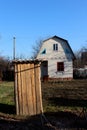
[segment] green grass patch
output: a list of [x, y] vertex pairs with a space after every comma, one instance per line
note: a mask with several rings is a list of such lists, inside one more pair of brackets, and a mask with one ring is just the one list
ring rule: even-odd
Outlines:
[[1, 82], [0, 85], [0, 104], [3, 104], [14, 105], [14, 83], [12, 82]]

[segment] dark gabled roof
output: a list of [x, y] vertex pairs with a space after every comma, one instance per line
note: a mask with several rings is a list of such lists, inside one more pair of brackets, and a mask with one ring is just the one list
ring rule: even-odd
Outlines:
[[68, 42], [68, 40], [62, 38], [55, 35], [55, 36], [49, 38], [43, 41], [44, 42], [50, 39], [55, 39], [56, 38], [60, 40], [65, 41], [68, 46], [70, 49], [73, 55], [74, 59], [76, 59], [76, 58]]
[[68, 41], [64, 39], [55, 35], [56, 36], [53, 36], [43, 41], [43, 42], [48, 40], [51, 39], [55, 39], [56, 38], [67, 42]]
[[55, 35], [55, 36], [52, 37], [54, 40], [55, 38], [68, 42], [67, 40], [62, 38]]

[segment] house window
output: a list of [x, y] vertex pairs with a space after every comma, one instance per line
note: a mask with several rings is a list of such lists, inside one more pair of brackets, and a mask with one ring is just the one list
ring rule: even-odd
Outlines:
[[46, 49], [45, 49], [40, 53], [42, 54], [46, 54]]
[[57, 71], [64, 71], [64, 62], [57, 62]]
[[58, 44], [53, 44], [53, 51], [57, 51], [58, 49]]

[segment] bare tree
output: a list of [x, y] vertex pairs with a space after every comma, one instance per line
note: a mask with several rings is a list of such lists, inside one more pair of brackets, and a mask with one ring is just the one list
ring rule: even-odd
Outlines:
[[33, 58], [34, 60], [37, 56], [37, 55], [39, 52], [42, 45], [43, 41], [41, 38], [40, 40], [36, 41], [36, 44], [32, 46], [33, 52], [32, 60]]
[[6, 58], [2, 56], [0, 56], [0, 70], [2, 70], [2, 71], [6, 69], [7, 68], [9, 68], [9, 59]]
[[2, 56], [0, 56], [0, 80], [2, 80], [3, 76], [3, 72], [10, 69], [10, 60], [9, 59]]
[[[85, 55], [87, 53], [87, 48], [86, 47], [82, 47], [79, 51], [75, 52], [76, 60], [74, 61], [74, 68], [81, 68], [81, 67], [84, 67], [84, 65], [86, 64], [85, 61], [87, 61], [87, 57], [86, 56], [83, 58], [83, 53]], [[84, 58], [85, 58], [85, 59]], [[84, 60], [83, 60], [84, 59]]]

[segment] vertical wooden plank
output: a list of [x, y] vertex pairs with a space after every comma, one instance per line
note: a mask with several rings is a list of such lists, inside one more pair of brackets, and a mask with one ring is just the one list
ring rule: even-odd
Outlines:
[[40, 74], [40, 65], [39, 64], [35, 64], [35, 82], [36, 96], [36, 108], [37, 114], [39, 114], [43, 112], [42, 104], [42, 100], [41, 87]]
[[38, 66], [39, 65], [35, 64], [35, 78], [36, 84], [35, 82], [36, 86], [36, 106], [37, 114], [41, 113], [40, 112], [40, 107], [39, 104], [40, 106], [39, 97], [39, 90], [38, 85], [39, 87], [38, 76], [37, 78], [38, 74]]
[[28, 65], [29, 71], [28, 72], [29, 76], [28, 83], [28, 94], [27, 92], [28, 96], [28, 101], [29, 111], [29, 115], [33, 115], [33, 103], [32, 99], [33, 101], [32, 96], [32, 67], [30, 63]]
[[18, 89], [17, 91], [18, 83], [18, 78], [17, 74], [18, 70], [17, 68], [17, 64], [14, 65], [15, 72], [15, 76], [14, 89], [14, 95], [16, 107], [16, 112], [18, 116], [19, 112], [19, 108], [18, 95]]
[[26, 103], [25, 96], [26, 96], [25, 91], [26, 91], [25, 88], [26, 90], [25, 85], [25, 77], [24, 79], [25, 72], [24, 68], [25, 70], [24, 65], [24, 64], [21, 64], [21, 72], [22, 84], [21, 88], [22, 90], [22, 101], [23, 113], [21, 114], [25, 115], [25, 108], [26, 110], [25, 105], [25, 101]]
[[29, 110], [29, 90], [30, 92], [29, 87], [29, 80], [30, 76], [29, 72], [30, 66], [27, 64], [29, 63], [25, 64], [26, 74], [25, 73], [26, 85], [26, 107], [27, 115], [30, 115]]
[[42, 96], [41, 83], [41, 74], [40, 67], [40, 63], [38, 63], [38, 69], [37, 67], [38, 71], [38, 76], [37, 74], [38, 80], [38, 82], [39, 86], [38, 84], [39, 91], [39, 95], [40, 107], [40, 113], [44, 112], [43, 111], [42, 100]]
[[21, 90], [22, 94], [22, 101], [23, 113], [21, 114], [26, 115], [27, 114], [26, 107], [26, 81], [25, 74], [26, 76], [25, 72], [26, 74], [25, 65], [26, 64], [21, 64], [21, 74], [22, 80], [21, 78], [22, 86], [21, 85], [22, 92]]
[[22, 81], [21, 77], [22, 79], [21, 74], [21, 64], [18, 64], [18, 94], [19, 106], [19, 115], [22, 115], [23, 114], [23, 110], [22, 103], [23, 102], [22, 99], [22, 87], [21, 89], [22, 85]]
[[31, 95], [30, 92], [31, 91], [30, 88], [31, 88], [30, 85], [30, 66], [29, 62], [26, 66], [27, 71], [26, 72], [26, 86], [27, 84], [26, 88], [27, 86], [26, 90], [27, 100], [27, 110], [29, 116], [30, 114], [30, 103], [29, 99]]
[[33, 105], [32, 103], [33, 107], [33, 115], [37, 114], [36, 113], [36, 99], [35, 86], [35, 78], [34, 67], [34, 63], [31, 63], [31, 69], [32, 67], [31, 72], [31, 76], [32, 74], [31, 78], [32, 90], [32, 99]]
[[35, 98], [33, 94], [34, 94], [34, 78], [33, 74], [34, 70], [34, 66], [31, 62], [30, 65], [30, 78], [31, 90], [31, 100], [30, 98], [31, 102], [31, 106], [30, 104], [31, 112], [30, 111], [31, 115], [34, 115], [35, 110], [34, 107]]
[[25, 82], [25, 87], [24, 85], [25, 89], [24, 87], [25, 91], [25, 95], [24, 93], [25, 99], [25, 105], [24, 103], [25, 109], [25, 115], [29, 115], [28, 106], [29, 108], [28, 103], [28, 83], [29, 85], [28, 81], [29, 83], [28, 79], [29, 81], [28, 73], [29, 75], [28, 70], [29, 72], [28, 64], [25, 64], [25, 68], [24, 66], [25, 72], [24, 78]]

